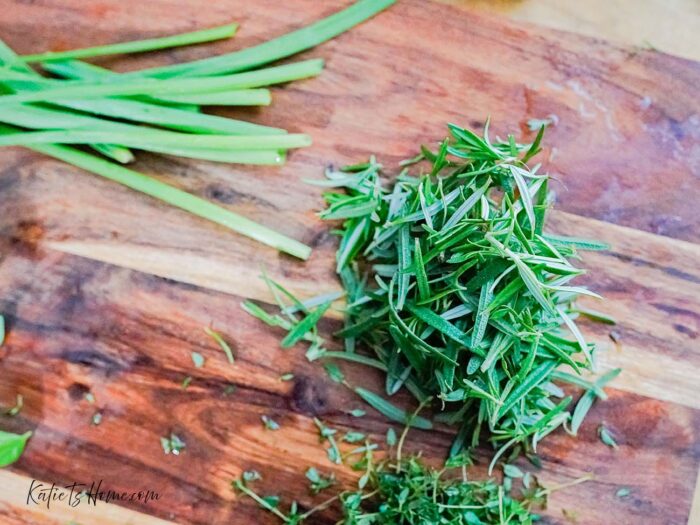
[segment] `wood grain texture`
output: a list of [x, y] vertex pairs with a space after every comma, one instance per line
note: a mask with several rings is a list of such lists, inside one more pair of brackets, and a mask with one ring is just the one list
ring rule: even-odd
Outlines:
[[[0, 485], [3, 489], [3, 496], [0, 502], [0, 513], [3, 525], [63, 525], [77, 523], [98, 523], [102, 525], [122, 525], [126, 524], [143, 525], [165, 525], [171, 522], [133, 511], [121, 506], [105, 503], [93, 506], [85, 504], [74, 507], [63, 504], [55, 504], [48, 509], [44, 507], [27, 507], [27, 494], [33, 480], [29, 478], [4, 469], [0, 473]], [[63, 488], [64, 500], [70, 499], [70, 491]]]
[[694, 0], [647, 0], [642, 3], [635, 0], [588, 0], [584, 2], [563, 2], [556, 0], [440, 0], [460, 7], [484, 13], [497, 13], [514, 20], [535, 23], [561, 30], [566, 30], [631, 46], [646, 47], [652, 46], [660, 51], [695, 60], [700, 60], [700, 37], [696, 29], [700, 23], [700, 4]]
[[[18, 391], [25, 396], [26, 407], [19, 416], [2, 421], [9, 430], [33, 429], [36, 433], [15, 470], [49, 482], [101, 479], [114, 490], [154, 489], [162, 498], [144, 505], [128, 504], [140, 511], [185, 523], [257, 523], [261, 513], [247, 500], [237, 500], [228, 485], [242, 470], [255, 468], [263, 474], [262, 490], [299, 498], [309, 506], [300, 472], [312, 465], [324, 472], [332, 468], [319, 444], [311, 417], [317, 415], [338, 428], [359, 427], [381, 440], [389, 425], [376, 412], [359, 421], [343, 414], [343, 410], [363, 404], [348, 391], [330, 382], [315, 364], [307, 363], [300, 349], [281, 351], [276, 333], [265, 330], [237, 307], [238, 298], [67, 255], [50, 253], [7, 256], [2, 266], [0, 307], [8, 314], [10, 332], [1, 366], [0, 399], [9, 400]], [[540, 476], [550, 484], [570, 481], [592, 471], [596, 478], [573, 491], [557, 493], [548, 512], [550, 523], [561, 523], [561, 507], [578, 513], [582, 523], [602, 523], [604, 515], [618, 523], [683, 523], [687, 516], [697, 469], [700, 414], [689, 407], [613, 390], [610, 401], [597, 405], [576, 440], [561, 433], [544, 443], [539, 451], [546, 466]], [[450, 442], [451, 433], [444, 429], [433, 432], [414, 432], [410, 445], [437, 462]], [[223, 328], [238, 357], [234, 367], [201, 329], [210, 324]], [[180, 457], [164, 456], [158, 438], [172, 431], [181, 436], [188, 445]], [[380, 377], [363, 369], [344, 367], [350, 382], [379, 389]], [[615, 452], [600, 444], [596, 430], [602, 420], [618, 438], [621, 448]], [[279, 431], [264, 430], [259, 417], [268, 415], [281, 424]], [[194, 369], [189, 354], [195, 349], [207, 359], [202, 369]], [[617, 498], [614, 493], [623, 485], [634, 491], [628, 500]], [[104, 414], [99, 427], [89, 423], [96, 407]], [[280, 374], [291, 371], [296, 375], [292, 383], [279, 382]], [[82, 397], [88, 390], [96, 396], [96, 406], [89, 405]], [[194, 377], [191, 386], [183, 391], [179, 383], [187, 375]], [[483, 475], [488, 458], [485, 450], [476, 475]], [[228, 396], [222, 394], [227, 384], [236, 384], [236, 392]], [[339, 478], [348, 482], [348, 473], [340, 469]]]
[[[577, 512], [579, 524], [684, 524], [688, 518], [700, 460], [700, 420], [697, 396], [700, 277], [697, 215], [700, 121], [695, 91], [700, 79], [698, 64], [650, 52], [619, 48], [573, 35], [519, 26], [426, 1], [403, 0], [390, 11], [306, 55], [326, 58], [328, 67], [321, 77], [274, 90], [274, 104], [263, 110], [222, 112], [311, 134], [316, 144], [294, 154], [283, 169], [240, 167], [141, 155], [137, 168], [282, 231], [316, 247], [310, 262], [303, 264], [233, 234], [73, 168], [19, 149], [0, 150], [0, 311], [6, 314], [11, 334], [0, 354], [0, 405], [11, 405], [17, 392], [26, 398], [21, 416], [0, 420], [2, 429], [36, 431], [25, 456], [11, 471], [48, 482], [101, 479], [113, 489], [156, 488], [164, 497], [148, 504], [124, 503], [139, 512], [182, 523], [268, 523], [250, 501], [237, 499], [228, 485], [243, 469], [256, 468], [265, 476], [260, 489], [309, 502], [301, 472], [309, 466], [328, 471], [310, 416], [317, 414], [338, 427], [358, 426], [381, 437], [388, 425], [377, 413], [352, 421], [342, 411], [362, 404], [332, 382], [298, 350], [280, 351], [277, 336], [239, 310], [240, 298], [268, 299], [258, 275], [262, 266], [303, 296], [336, 287], [332, 261], [335, 242], [315, 213], [322, 205], [321, 193], [301, 181], [319, 177], [327, 163], [356, 162], [375, 152], [389, 168], [415, 152], [417, 144], [442, 138], [446, 120], [477, 126], [490, 114], [496, 132], [518, 129], [528, 139], [527, 119], [556, 113], [560, 123], [550, 130], [543, 161], [558, 178], [559, 212], [552, 215], [553, 231], [596, 237], [613, 244], [612, 251], [586, 255], [587, 282], [609, 299], [596, 307], [618, 317], [621, 348], [603, 353], [601, 367], [625, 366], [609, 402], [596, 405], [578, 440], [559, 433], [543, 445], [543, 480], [562, 483], [594, 470], [595, 480], [553, 497], [546, 523], [565, 523], [562, 508]], [[252, 44], [326, 15], [348, 2], [218, 1], [204, 9], [194, 0], [119, 1], [44, 0], [35, 3], [7, 0], [8, 9], [0, 9], [0, 36], [21, 52], [66, 48], [195, 29], [234, 19], [243, 23], [239, 37], [229, 42], [124, 60], [100, 61], [120, 69], [194, 58]], [[438, 462], [451, 438], [448, 430], [413, 434], [411, 446]], [[53, 513], [30, 514], [0, 496], [0, 520], [46, 523]], [[232, 367], [202, 328], [212, 323], [233, 344], [238, 363]], [[164, 456], [158, 439], [173, 430], [188, 443], [182, 457]], [[622, 448], [616, 453], [599, 444], [595, 428], [603, 419], [619, 439]], [[380, 379], [362, 369], [344, 367], [350, 380], [372, 385]], [[586, 335], [605, 344], [610, 329], [587, 323]], [[265, 432], [259, 420], [265, 413], [281, 423], [281, 431]], [[201, 352], [208, 359], [202, 370], [193, 368], [190, 352]], [[89, 424], [96, 407], [105, 414], [99, 427]], [[621, 485], [633, 489], [630, 498], [614, 497]], [[279, 382], [280, 373], [295, 372], [295, 383]], [[189, 374], [193, 384], [184, 392], [179, 383]], [[95, 407], [82, 398], [86, 391], [95, 393]], [[230, 383], [238, 385], [235, 395], [222, 395]], [[322, 327], [329, 332], [338, 322], [329, 318]], [[331, 512], [315, 522], [332, 523]], [[100, 523], [88, 515], [81, 523]]]

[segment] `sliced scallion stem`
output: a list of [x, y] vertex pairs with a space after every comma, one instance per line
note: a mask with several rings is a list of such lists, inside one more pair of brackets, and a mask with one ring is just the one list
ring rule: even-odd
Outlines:
[[[268, 89], [240, 89], [233, 91], [226, 91], [206, 93], [198, 93], [182, 95], [172, 95], [164, 94], [153, 97], [160, 101], [168, 101], [201, 105], [269, 105], [271, 101], [271, 95]], [[75, 60], [43, 64], [44, 69], [54, 74], [73, 80], [90, 80], [95, 81], [119, 74], [98, 66]]]
[[230, 229], [255, 240], [301, 259], [308, 259], [311, 248], [297, 241], [226, 209], [150, 177], [81, 151], [58, 145], [35, 145], [30, 148], [121, 184]]
[[[195, 133], [256, 134], [282, 134], [287, 132], [283, 129], [265, 126], [239, 120], [157, 105], [139, 101], [114, 98], [92, 100], [70, 99], [62, 100], [59, 105], [85, 112], [160, 126]], [[0, 120], [4, 120], [4, 114], [7, 108], [3, 108], [0, 112]]]
[[221, 149], [237, 151], [246, 150], [273, 150], [305, 147], [311, 144], [310, 136], [303, 134], [291, 134], [248, 136], [220, 135], [196, 135], [151, 129], [145, 129], [136, 137], [133, 132], [111, 131], [85, 131], [78, 129], [66, 130], [27, 132], [19, 132], [0, 135], [0, 146], [24, 146], [36, 144], [58, 143], [71, 144], [88, 144], [92, 142], [115, 144], [121, 144], [131, 147], [146, 149], [151, 145], [182, 147], [186, 148]]
[[216, 75], [248, 70], [292, 55], [316, 46], [336, 36], [361, 23], [394, 4], [396, 0], [360, 0], [347, 8], [315, 23], [255, 46], [231, 53], [189, 62], [126, 73], [121, 76], [167, 78], [176, 76], [189, 77]]
[[158, 100], [170, 101], [174, 102], [201, 105], [220, 105], [243, 106], [265, 106], [271, 104], [271, 95], [269, 90], [265, 89], [243, 89], [239, 90], [205, 93], [197, 93], [185, 95], [162, 95], [158, 96]]
[[[120, 145], [112, 144], [99, 144], [93, 143], [89, 145], [96, 151], [123, 164], [134, 161], [134, 154], [128, 149]], [[8, 66], [13, 67], [29, 76], [40, 78], [40, 76], [26, 64], [19, 61], [18, 57], [11, 48], [5, 44], [1, 39], [0, 41], [0, 63], [4, 63]], [[42, 124], [37, 127], [41, 129], [45, 127], [45, 120], [42, 120]], [[100, 119], [91, 119], [99, 123]]]
[[247, 72], [211, 78], [192, 78], [158, 80], [154, 79], [139, 79], [131, 80], [118, 76], [108, 82], [92, 81], [55, 81], [51, 82], [43, 80], [28, 81], [25, 75], [7, 72], [2, 82], [12, 87], [12, 81], [23, 83], [25, 87], [33, 82], [39, 90], [25, 91], [10, 95], [0, 96], [0, 105], [4, 106], [30, 102], [52, 102], [75, 97], [82, 99], [111, 96], [206, 93], [227, 90], [261, 87], [316, 76], [323, 70], [323, 59], [313, 59], [304, 61]]
[[118, 54], [135, 53], [208, 42], [232, 37], [238, 28], [237, 24], [233, 23], [216, 27], [164, 37], [139, 40], [71, 50], [60, 52], [49, 52], [20, 56], [19, 60], [25, 63], [84, 58]]

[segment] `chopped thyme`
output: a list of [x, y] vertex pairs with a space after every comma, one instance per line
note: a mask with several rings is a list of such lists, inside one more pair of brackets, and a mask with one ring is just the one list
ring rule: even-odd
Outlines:
[[228, 344], [219, 333], [208, 327], [205, 327], [204, 330], [219, 346], [224, 352], [230, 364], [234, 364], [235, 360], [234, 359], [233, 352]]
[[279, 429], [280, 427], [278, 423], [268, 416], [267, 415], [263, 415], [262, 417], [261, 415], [261, 420], [264, 426], [267, 430], [272, 430], [274, 431]]
[[19, 414], [23, 407], [24, 406], [23, 397], [21, 394], [17, 394], [16, 397], [16, 403], [14, 406], [7, 410], [6, 414], [9, 416], [13, 417]]
[[201, 368], [204, 364], [205, 362], [205, 358], [199, 353], [195, 351], [191, 352], [191, 358], [195, 367], [197, 368]]
[[179, 455], [182, 450], [186, 445], [180, 437], [173, 433], [172, 433], [167, 437], [161, 437], [160, 439], [161, 445], [165, 454]]

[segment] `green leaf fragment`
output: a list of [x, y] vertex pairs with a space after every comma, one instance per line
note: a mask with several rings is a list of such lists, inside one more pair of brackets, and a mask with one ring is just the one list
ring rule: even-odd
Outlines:
[[22, 434], [17, 434], [1, 431], [0, 432], [0, 467], [4, 467], [13, 463], [18, 460], [23, 452], [27, 442], [32, 433], [31, 430]]

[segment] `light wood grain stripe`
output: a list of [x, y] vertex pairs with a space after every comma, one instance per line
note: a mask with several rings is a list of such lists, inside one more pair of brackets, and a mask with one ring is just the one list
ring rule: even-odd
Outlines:
[[[12, 515], [22, 519], [16, 522], [26, 524], [37, 523], [49, 525], [64, 525], [73, 523], [83, 525], [167, 525], [173, 523], [111, 503], [104, 503], [99, 501], [94, 505], [83, 502], [75, 507], [71, 507], [64, 502], [56, 501], [51, 502], [50, 508], [27, 503], [27, 495], [32, 479], [12, 472], [3, 468], [0, 472], [0, 486], [3, 494], [0, 503], [0, 514], [6, 517], [2, 519], [12, 519]], [[64, 488], [61, 493], [69, 493]]]
[[699, 470], [694, 492], [690, 513], [688, 523], [688, 525], [700, 525], [700, 470]]
[[[667, 285], [677, 303], [692, 305], [700, 294], [700, 281], [696, 263], [700, 258], [700, 247], [694, 244], [563, 212], [553, 212], [551, 218], [552, 230], [572, 235], [599, 239], [612, 244], [611, 254], [585, 254], [583, 266], [590, 268], [590, 284], [595, 289], [597, 279], [622, 279], [631, 288], [640, 290]], [[205, 253], [165, 248], [117, 243], [70, 240], [66, 241], [51, 240], [44, 244], [49, 248], [184, 282], [206, 288], [264, 301], [270, 301], [269, 292], [259, 278], [260, 268], [253, 265], [231, 269], [230, 263]], [[601, 369], [621, 367], [626, 371], [616, 380], [615, 387], [631, 392], [700, 409], [700, 399], [697, 395], [697, 370], [683, 353], [672, 354], [661, 352], [652, 339], [622, 341], [622, 351], [613, 350], [607, 335], [610, 330], [598, 328], [599, 332], [590, 338], [611, 349], [600, 354]], [[689, 345], [687, 339], [668, 325], [667, 315], [652, 309], [639, 298], [625, 292], [618, 295], [608, 294], [604, 303], [588, 303], [591, 307], [611, 313], [636, 333], [653, 332], [649, 336], [669, 341], [678, 346]], [[319, 277], [315, 271], [285, 275], [284, 266], [277, 265], [268, 270], [272, 276], [303, 297], [337, 289], [337, 282]], [[332, 267], [333, 254], [331, 249], [322, 246], [315, 255], [314, 267]], [[650, 310], [643, 316], [637, 314], [642, 307]], [[636, 265], [630, 263], [629, 258], [639, 261]], [[654, 324], [649, 323], [655, 314]]]

